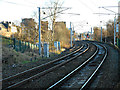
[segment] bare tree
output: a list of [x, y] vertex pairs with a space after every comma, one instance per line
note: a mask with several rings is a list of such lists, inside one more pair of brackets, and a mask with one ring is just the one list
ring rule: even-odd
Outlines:
[[49, 28], [52, 30], [52, 41], [54, 41], [54, 37], [55, 23], [57, 17], [58, 17], [60, 13], [57, 12], [60, 12], [61, 8], [62, 10], [63, 1], [59, 0], [50, 0], [49, 6], [50, 6], [48, 14], [53, 16], [50, 17], [50, 19], [51, 25], [49, 25], [53, 28]]

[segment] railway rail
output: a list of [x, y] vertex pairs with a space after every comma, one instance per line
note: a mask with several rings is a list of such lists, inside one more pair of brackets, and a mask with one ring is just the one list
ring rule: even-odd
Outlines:
[[40, 77], [46, 74], [59, 67], [67, 63], [68, 63], [74, 59], [81, 55], [87, 51], [88, 51], [89, 47], [89, 44], [86, 44], [82, 46], [78, 49], [71, 53], [59, 58], [49, 62], [33, 68], [17, 74], [4, 79], [1, 81], [5, 84], [3, 88], [4, 89], [6, 89], [18, 87], [22, 85], [23, 84], [27, 83], [27, 82], [32, 80], [38, 77]]
[[98, 71], [102, 65], [105, 60], [107, 56], [107, 48], [104, 46], [100, 44], [95, 44], [97, 48], [95, 53], [84, 62], [76, 68], [61, 79], [49, 87], [48, 88], [47, 90], [53, 89], [56, 88], [64, 89], [67, 88], [65, 89], [73, 88], [77, 88], [81, 90], [87, 88], [88, 88], [88, 87], [95, 77]]

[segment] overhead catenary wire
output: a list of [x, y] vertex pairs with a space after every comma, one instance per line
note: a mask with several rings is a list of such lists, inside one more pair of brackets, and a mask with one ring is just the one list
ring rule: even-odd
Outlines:
[[90, 0], [92, 5], [97, 7], [97, 3], [95, 3], [91, 0]]
[[1, 1], [3, 2], [11, 4], [23, 6], [28, 7], [35, 7], [35, 6], [24, 4], [14, 2], [8, 1], [4, 1], [6, 0], [2, 1], [4, 0]]
[[113, 8], [120, 7], [120, 6], [103, 6], [101, 7], [109, 8]]
[[102, 8], [109, 11], [114, 13], [117, 14], [115, 11], [108, 9], [104, 7], [100, 7], [98, 8]]
[[93, 9], [86, 4], [80, 0], [77, 0], [83, 4], [81, 5], [83, 5], [93, 12], [94, 12]]
[[[67, 10], [72, 8], [67, 8], [63, 10], [57, 12], [57, 14]], [[51, 15], [45, 17], [40, 20], [43, 20], [54, 15], [55, 14], [51, 14]]]
[[[23, 6], [28, 7], [38, 7], [36, 6], [29, 5], [17, 3], [4, 0], [5, 1], [2, 0], [2, 2], [5, 2], [11, 4]], [[65, 8], [65, 9], [58, 12], [56, 13], [60, 13], [68, 9], [71, 9], [71, 7], [63, 7], [61, 8]], [[43, 7], [40, 9], [53, 9], [55, 7]], [[53, 14], [50, 15], [45, 17], [40, 20], [43, 20], [47, 18], [53, 16]], [[29, 3], [32, 4], [36, 4], [34, 3]], [[56, 8], [60, 8], [62, 7], [58, 7]]]
[[95, 14], [106, 15], [115, 15], [117, 14], [109, 13], [92, 13]]
[[60, 13], [63, 14], [71, 14], [75, 15], [79, 15], [81, 14], [73, 13]]

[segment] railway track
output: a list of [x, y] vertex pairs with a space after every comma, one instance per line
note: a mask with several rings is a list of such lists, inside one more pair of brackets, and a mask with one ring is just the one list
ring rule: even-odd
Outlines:
[[95, 53], [89, 58], [84, 62], [72, 71], [58, 81], [49, 87], [48, 88], [47, 90], [58, 88], [61, 89], [69, 89], [74, 88], [74, 89], [76, 88], [81, 90], [84, 89], [88, 88], [88, 87], [95, 77], [98, 71], [102, 65], [107, 56], [107, 48], [104, 46], [99, 44], [95, 44], [97, 48]]
[[2, 81], [4, 84], [3, 89], [15, 88], [20, 86], [32, 80], [42, 76], [56, 69], [57, 68], [58, 68], [63, 65], [70, 62], [71, 61], [84, 53], [89, 49], [89, 44], [86, 44], [82, 46], [73, 52], [64, 56], [49, 62], [33, 68], [17, 74], [4, 79]]

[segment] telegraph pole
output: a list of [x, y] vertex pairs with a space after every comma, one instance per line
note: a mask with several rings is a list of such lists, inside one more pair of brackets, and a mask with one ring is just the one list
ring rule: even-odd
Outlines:
[[[38, 19], [39, 23], [39, 55], [41, 55], [41, 9], [51, 9], [49, 8], [53, 9], [53, 7], [41, 7], [43, 8], [38, 7], [39, 17], [39, 21]], [[57, 13], [55, 14], [60, 13], [68, 9], [72, 9], [70, 8], [62, 7], [64, 8], [65, 8], [65, 9], [58, 12], [55, 12]], [[42, 20], [47, 18], [54, 15], [52, 14], [48, 16], [43, 18]], [[60, 7], [59, 7], [57, 8], [62, 8]]]
[[[101, 29], [101, 43], [102, 41], [102, 25], [100, 25]], [[99, 22], [102, 23], [102, 21]]]
[[75, 31], [74, 30], [74, 24], [73, 27], [73, 33], [72, 31], [73, 37], [73, 44], [75, 44], [75, 40], [74, 35]]
[[101, 43], [102, 41], [102, 25], [101, 27]]
[[116, 30], [115, 32], [116, 28], [115, 30], [116, 20], [116, 16], [115, 14], [114, 21], [114, 44], [115, 46], [116, 38]]
[[70, 23], [70, 30], [71, 30], [70, 34], [70, 38], [71, 48], [72, 46], [72, 33], [71, 22]]
[[[115, 17], [114, 17], [114, 46], [116, 44], [116, 30], [115, 30], [115, 25], [116, 25], [116, 16], [117, 14], [119, 15], [119, 13], [116, 13], [115, 11], [111, 10], [110, 9], [107, 9], [108, 7], [119, 7], [119, 3], [118, 3], [118, 6], [106, 6], [106, 7], [99, 7], [99, 8], [103, 8], [103, 9], [107, 10], [115, 14], [107, 14], [107, 13], [101, 13], [105, 15], [115, 15]], [[119, 10], [118, 11], [119, 12]], [[107, 7], [107, 8], [106, 7]], [[119, 9], [119, 8], [118, 9]]]
[[[39, 21], [38, 19], [39, 23], [39, 55], [41, 55], [41, 9], [50, 9], [51, 8], [52, 9], [54, 7], [41, 7], [43, 8], [38, 7], [39, 17]], [[55, 14], [60, 13], [68, 9], [72, 9], [70, 8], [66, 8], [65, 6], [65, 9], [58, 12]], [[43, 18], [42, 20], [47, 18], [51, 16], [53, 16], [53, 14], [52, 14], [48, 16]], [[60, 8], [62, 7], [57, 7]], [[63, 6], [63, 8], [64, 8], [64, 7]]]
[[40, 17], [41, 19], [41, 14], [40, 7], [38, 7], [39, 15], [39, 55], [41, 55], [41, 20]]
[[91, 36], [90, 34], [91, 37], [91, 41], [92, 39], [92, 26], [91, 29]]

